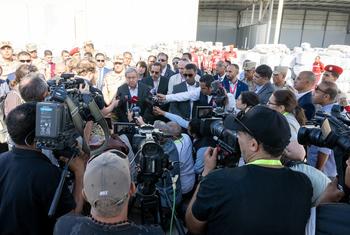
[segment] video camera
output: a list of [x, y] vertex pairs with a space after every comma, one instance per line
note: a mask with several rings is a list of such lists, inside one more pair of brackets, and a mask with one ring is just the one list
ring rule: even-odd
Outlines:
[[[98, 123], [104, 132], [105, 138], [104, 144], [99, 148], [91, 152], [92, 155], [102, 153], [108, 143], [109, 133], [107, 122], [103, 117], [98, 106], [96, 105], [95, 100], [99, 94], [93, 93], [86, 89], [90, 86], [84, 78], [74, 77], [74, 74], [63, 74], [62, 76], [48, 82], [50, 94], [43, 103], [38, 101], [36, 111], [36, 125], [35, 132], [37, 147], [41, 149], [48, 149], [58, 151], [68, 150], [76, 154], [76, 138], [84, 135], [85, 122], [90, 121]], [[83, 137], [83, 143], [82, 147], [84, 152], [90, 154], [90, 149]]]
[[211, 137], [216, 141], [218, 149], [218, 155], [217, 166], [218, 168], [225, 167], [234, 167], [238, 165], [239, 158], [241, 157], [240, 150], [237, 137], [235, 132], [224, 128], [223, 122], [224, 118], [229, 114], [221, 111], [219, 113], [211, 106], [197, 106], [197, 119], [200, 120], [200, 132], [202, 136]]
[[[339, 184], [345, 188], [344, 182], [344, 178], [346, 166], [346, 161], [350, 153], [350, 133], [349, 122], [339, 111], [341, 110], [338, 105], [334, 105], [331, 112], [331, 115], [320, 111], [316, 113], [315, 118], [311, 122], [314, 126], [318, 126], [321, 128], [316, 128], [300, 127], [298, 134], [298, 142], [303, 145], [313, 145], [321, 147], [325, 147], [333, 149], [337, 170], [339, 180]], [[350, 191], [346, 190], [348, 195]]]

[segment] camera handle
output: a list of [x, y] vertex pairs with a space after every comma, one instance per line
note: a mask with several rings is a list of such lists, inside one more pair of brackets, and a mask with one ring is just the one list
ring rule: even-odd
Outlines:
[[65, 165], [63, 169], [58, 187], [56, 189], [53, 200], [52, 200], [48, 214], [48, 216], [52, 218], [55, 215], [58, 203], [61, 196], [62, 191], [64, 183], [68, 173], [68, 167], [70, 163], [75, 156], [77, 156], [77, 154], [74, 154]]

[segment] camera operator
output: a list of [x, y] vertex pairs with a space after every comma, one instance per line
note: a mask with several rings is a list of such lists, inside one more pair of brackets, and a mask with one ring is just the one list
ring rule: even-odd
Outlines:
[[61, 176], [59, 168], [52, 164], [43, 153], [35, 147], [34, 139], [35, 135], [34, 129], [36, 118], [36, 103], [26, 103], [18, 106], [10, 112], [6, 120], [9, 134], [16, 146], [10, 151], [0, 155], [0, 234], [52, 234], [53, 227], [56, 219], [60, 216], [73, 210], [76, 214], [82, 210], [83, 200], [81, 196], [82, 184], [82, 180], [85, 167], [85, 161], [82, 156], [75, 157], [68, 166], [75, 176], [75, 186], [73, 192], [74, 196], [70, 193], [66, 184], [64, 184], [61, 197], [59, 201], [56, 213], [53, 218], [49, 218], [47, 214]]
[[[307, 157], [307, 162], [311, 165], [324, 172], [328, 177], [333, 178], [337, 176], [337, 171], [334, 156], [333, 150], [329, 149], [330, 148], [319, 147], [312, 145], [308, 148]], [[333, 106], [335, 105], [335, 101], [338, 91], [337, 85], [335, 83], [328, 81], [323, 81], [318, 85], [316, 86], [312, 98], [313, 103], [321, 105], [320, 111], [330, 114]]]
[[144, 226], [136, 225], [132, 222], [128, 220], [128, 204], [130, 197], [134, 194], [136, 190], [135, 186], [130, 177], [129, 163], [126, 155], [119, 151], [111, 150], [89, 160], [84, 175], [84, 185], [83, 192], [84, 198], [88, 201], [91, 206], [90, 216], [84, 216], [66, 215], [60, 218], [56, 224], [54, 232], [55, 235], [77, 234], [131, 234], [164, 234], [159, 226]]
[[[207, 150], [205, 158], [205, 166], [202, 174], [203, 178], [198, 187], [187, 210], [186, 217], [186, 223], [189, 230], [193, 233], [220, 234], [304, 234], [306, 224], [310, 214], [312, 187], [310, 180], [303, 174], [283, 167], [279, 159], [283, 151], [288, 144], [291, 135], [289, 126], [282, 114], [263, 106], [255, 106], [238, 119], [233, 116], [228, 116], [225, 120], [224, 124], [226, 128], [237, 131], [239, 145], [247, 165], [236, 168], [222, 168], [215, 170], [217, 158], [217, 148]], [[269, 127], [266, 123], [274, 123], [274, 128]]]

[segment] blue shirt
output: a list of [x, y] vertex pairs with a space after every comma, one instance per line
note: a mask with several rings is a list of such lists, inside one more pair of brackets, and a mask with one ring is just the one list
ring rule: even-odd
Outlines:
[[[336, 177], [337, 175], [336, 162], [335, 164], [334, 154], [333, 150], [332, 150], [328, 148], [311, 145], [312, 146], [308, 147], [307, 160], [308, 164], [315, 167], [318, 159], [317, 157], [318, 153], [319, 152], [323, 153], [329, 156], [322, 170], [322, 172], [328, 176], [329, 177]], [[333, 104], [329, 104], [322, 107], [320, 110], [326, 113], [330, 114], [334, 103]]]

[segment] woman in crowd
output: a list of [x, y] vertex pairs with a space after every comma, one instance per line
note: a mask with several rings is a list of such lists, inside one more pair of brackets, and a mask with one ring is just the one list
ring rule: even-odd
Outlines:
[[254, 106], [259, 104], [259, 100], [258, 96], [255, 92], [245, 91], [241, 93], [236, 101], [236, 109], [237, 109], [244, 113], [250, 110]]
[[9, 82], [10, 92], [8, 93], [4, 102], [4, 110], [5, 116], [13, 109], [19, 105], [23, 103], [24, 103], [20, 95], [19, 90], [19, 84], [23, 78], [27, 75], [32, 72], [36, 72], [38, 71], [37, 67], [33, 65], [23, 64], [15, 71], [15, 78], [14, 80]]
[[146, 62], [142, 61], [138, 61], [140, 62], [137, 62], [136, 67], [137, 70], [139, 75], [139, 80], [142, 80], [144, 78], [149, 76], [149, 75]]
[[298, 103], [294, 93], [289, 90], [276, 90], [271, 96], [267, 104], [270, 108], [275, 110], [283, 114], [286, 118], [289, 124], [291, 132], [290, 144], [287, 147], [285, 153], [287, 157], [296, 160], [304, 160], [305, 156], [305, 152], [304, 147], [297, 142], [297, 136], [299, 129], [301, 125], [305, 125], [306, 119], [304, 112], [302, 108], [298, 106]]

